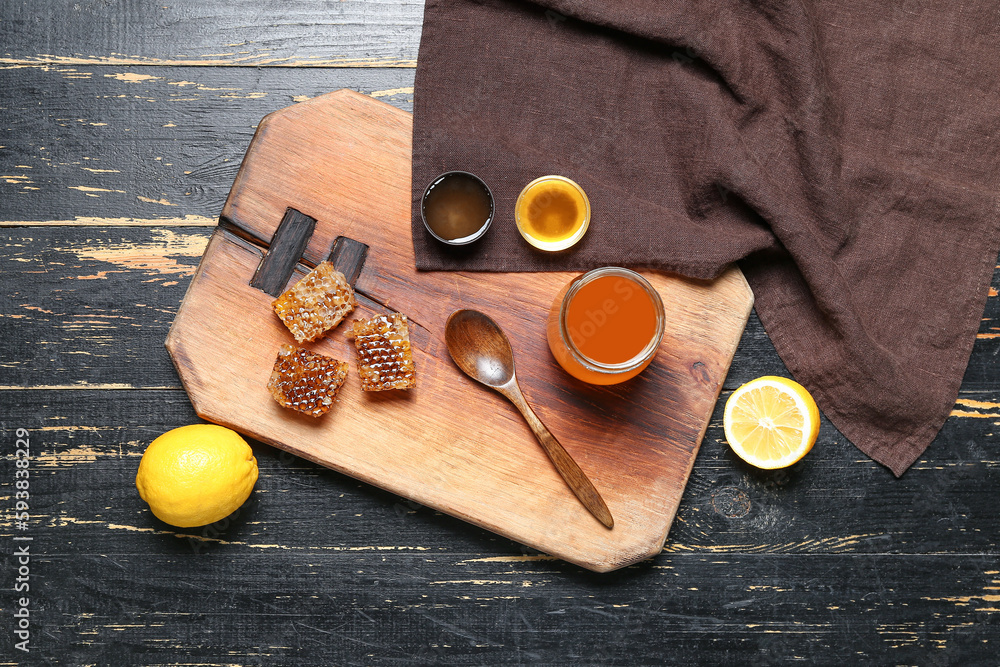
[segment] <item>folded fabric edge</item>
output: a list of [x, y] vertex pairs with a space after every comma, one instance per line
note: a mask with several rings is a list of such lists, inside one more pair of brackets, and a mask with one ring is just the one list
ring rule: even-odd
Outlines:
[[948, 391], [949, 400], [935, 412], [933, 417], [917, 428], [894, 439], [873, 439], [871, 435], [863, 432], [863, 426], [855, 426], [854, 420], [836, 395], [813, 382], [805, 364], [800, 363], [800, 356], [794, 345], [785, 338], [780, 328], [775, 329], [770, 322], [769, 314], [758, 309], [757, 314], [777, 352], [794, 378], [802, 383], [815, 399], [822, 413], [849, 442], [868, 457], [887, 468], [898, 478], [913, 464], [928, 447], [945, 422], [957, 398], [960, 382]]
[[949, 417], [956, 403], [965, 371], [973, 350], [1000, 251], [1000, 216], [996, 216], [988, 230], [989, 246], [979, 257], [974, 270], [976, 291], [970, 295], [968, 309], [976, 315], [970, 319], [962, 336], [965, 342], [963, 351], [952, 365], [937, 377], [941, 380], [951, 377], [949, 389], [941, 394], [940, 406], [923, 425], [897, 438], [884, 440], [873, 440], [856, 426], [848, 412], [840, 406], [840, 401], [823, 387], [810, 381], [807, 364], [802, 363], [796, 347], [784, 335], [780, 326], [775, 328], [766, 307], [763, 312], [757, 307], [758, 317], [779, 355], [793, 376], [803, 380], [802, 384], [814, 395], [822, 412], [846, 439], [871, 459], [887, 467], [899, 479], [929, 447]]

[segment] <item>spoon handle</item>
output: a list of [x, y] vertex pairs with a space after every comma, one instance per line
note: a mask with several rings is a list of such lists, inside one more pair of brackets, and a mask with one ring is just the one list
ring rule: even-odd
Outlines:
[[546, 453], [564, 480], [583, 505], [603, 524], [608, 528], [613, 528], [614, 520], [609, 509], [600, 494], [576, 462], [544, 425], [527, 403], [523, 395], [515, 384], [512, 390], [504, 392], [521, 413]]

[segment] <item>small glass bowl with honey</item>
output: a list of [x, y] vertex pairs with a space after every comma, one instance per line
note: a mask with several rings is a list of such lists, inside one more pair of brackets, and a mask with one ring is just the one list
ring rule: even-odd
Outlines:
[[442, 243], [455, 246], [466, 245], [479, 239], [487, 232], [493, 219], [495, 207], [492, 192], [483, 180], [471, 173], [463, 171], [449, 171], [438, 176], [427, 187], [421, 201], [421, 216], [425, 227], [432, 236]]
[[520, 234], [529, 244], [543, 251], [560, 251], [571, 247], [583, 237], [589, 226], [591, 213], [590, 202], [583, 188], [571, 179], [556, 175], [548, 175], [536, 179], [527, 184], [518, 196], [515, 206], [515, 221]]

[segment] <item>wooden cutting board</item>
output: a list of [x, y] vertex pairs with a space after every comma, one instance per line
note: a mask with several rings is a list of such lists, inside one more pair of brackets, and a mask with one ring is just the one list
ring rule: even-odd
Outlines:
[[[657, 554], [664, 544], [704, 433], [752, 305], [752, 293], [736, 267], [710, 283], [654, 272], [643, 272], [662, 294], [668, 327], [655, 362], [634, 380], [605, 389], [580, 383], [561, 370], [546, 347], [544, 325], [552, 298], [576, 273], [515, 274], [416, 272], [410, 235], [412, 115], [360, 94], [343, 89], [270, 114], [259, 124], [220, 219], [165, 342], [197, 413], [203, 418], [584, 567], [606, 572]], [[265, 388], [280, 344], [295, 341], [271, 310], [272, 296], [249, 285], [288, 206], [317, 220], [290, 284], [329, 255], [338, 235], [353, 239], [370, 247], [356, 284], [360, 302], [355, 317], [396, 310], [409, 317], [419, 387], [405, 392], [362, 393], [344, 325], [308, 348], [351, 362], [351, 375], [332, 411], [318, 420], [279, 407]], [[514, 349], [519, 379], [528, 401], [601, 492], [615, 518], [615, 528], [606, 530], [573, 496], [540, 448], [522, 418], [505, 399], [464, 376], [451, 361], [442, 336], [447, 316], [458, 308], [476, 308], [493, 317], [507, 333]], [[496, 225], [489, 233], [510, 233], [513, 227]]]

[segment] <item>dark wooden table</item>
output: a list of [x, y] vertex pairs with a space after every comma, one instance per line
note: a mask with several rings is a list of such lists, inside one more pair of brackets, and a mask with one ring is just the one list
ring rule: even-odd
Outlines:
[[[604, 576], [591, 573], [255, 442], [261, 475], [250, 501], [233, 517], [208, 528], [178, 531], [154, 519], [133, 486], [139, 457], [155, 435], [197, 420], [162, 344], [259, 119], [272, 110], [345, 86], [410, 110], [423, 4], [416, 0], [240, 3], [184, 0], [180, 3], [7, 1], [0, 3], [0, 279], [0, 428], [2, 519], [1, 664], [293, 664], [310, 665], [771, 663], [969, 665], [997, 664], [1000, 639], [1000, 433], [1000, 305], [993, 289], [955, 413], [924, 457], [900, 480], [862, 455], [825, 420], [814, 452], [790, 470], [760, 473], [734, 459], [723, 439], [720, 406], [735, 386], [761, 374], [787, 374], [756, 317], [751, 317], [664, 551], [655, 558]], [[28, 519], [16, 521], [17, 439], [30, 442]], [[28, 597], [29, 653], [16, 649], [20, 597]], [[18, 590], [18, 550], [28, 546], [28, 592]]]

